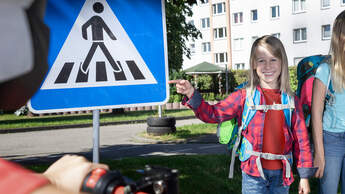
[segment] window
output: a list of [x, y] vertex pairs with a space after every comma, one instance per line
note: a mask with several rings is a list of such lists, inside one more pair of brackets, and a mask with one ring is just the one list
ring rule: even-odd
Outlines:
[[227, 55], [227, 53], [225, 52], [223, 53], [215, 53], [215, 63], [217, 64], [221, 63], [225, 63], [228, 62]]
[[294, 29], [293, 32], [293, 40], [295, 43], [298, 42], [303, 42], [307, 40], [307, 32], [306, 28], [301, 28], [297, 29]]
[[273, 36], [279, 39], [280, 39], [280, 33], [274, 33], [270, 35]]
[[204, 29], [208, 29], [210, 26], [210, 18], [201, 18], [201, 28]]
[[203, 53], [207, 53], [211, 51], [211, 47], [210, 42], [203, 42], [202, 45], [202, 51]]
[[341, 0], [341, 5], [345, 5], [345, 0]]
[[330, 0], [321, 0], [321, 8], [326, 8], [330, 7]]
[[257, 21], [258, 19], [258, 15], [257, 10], [251, 10], [251, 21]]
[[239, 63], [235, 64], [236, 68], [236, 70], [244, 69], [244, 63]]
[[190, 51], [192, 54], [195, 53], [195, 43], [191, 43], [190, 46]]
[[233, 44], [234, 42], [233, 49], [236, 50], [242, 50], [243, 48], [243, 42], [244, 38], [235, 38]]
[[203, 4], [208, 4], [210, 2], [207, 0], [200, 0], [200, 3]]
[[272, 19], [277, 18], [281, 17], [280, 16], [280, 10], [279, 6], [274, 6], [272, 7], [271, 8], [271, 17]]
[[306, 57], [295, 57], [294, 60], [294, 66], [297, 66], [300, 61], [304, 58]]
[[237, 12], [239, 13], [234, 13], [233, 16], [233, 23], [236, 24], [243, 23], [243, 12]]
[[226, 33], [226, 28], [224, 27], [220, 28], [215, 28], [214, 31], [214, 39], [218, 39], [225, 38], [227, 36]]
[[226, 9], [225, 11], [225, 2], [223, 2], [221, 3], [213, 4], [213, 13], [214, 15], [218, 14], [225, 13]]
[[330, 24], [326, 25], [322, 25], [322, 40], [326, 40], [330, 39], [331, 35], [331, 28]]
[[297, 13], [302, 12], [306, 10], [306, 0], [293, 0], [293, 13]]
[[258, 36], [252, 36], [251, 41], [252, 45], [255, 41], [255, 40], [259, 38]]

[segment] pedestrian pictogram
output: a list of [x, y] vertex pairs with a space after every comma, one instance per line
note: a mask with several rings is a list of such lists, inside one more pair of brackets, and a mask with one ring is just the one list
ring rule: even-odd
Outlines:
[[42, 113], [106, 109], [157, 105], [166, 104], [169, 95], [167, 55], [164, 0], [72, 0], [47, 0], [46, 12], [44, 20], [50, 29], [50, 40], [48, 61], [49, 69], [41, 87], [28, 104], [30, 111], [37, 113]]
[[[157, 83], [151, 72], [144, 61], [114, 13], [106, 1], [86, 1], [70, 32], [45, 80], [41, 89], [51, 89], [74, 88], [88, 87], [111, 86], [128, 85], [149, 84], [153, 84]], [[73, 54], [72, 50], [78, 50], [77, 55]]]
[[[114, 72], [121, 72], [122, 70], [115, 62], [111, 55], [107, 49], [104, 44], [103, 33], [103, 29], [104, 29], [112, 40], [116, 40], [116, 38], [100, 16], [94, 16], [84, 24], [82, 26], [82, 35], [85, 40], [87, 40], [87, 31], [86, 31], [88, 27], [91, 27], [92, 37], [93, 41], [92, 46], [84, 62], [81, 67], [81, 71], [85, 74], [87, 74], [89, 68], [88, 68], [91, 60], [98, 46], [101, 49], [113, 68]], [[104, 9], [103, 4], [99, 2], [95, 2], [93, 6], [93, 10], [97, 13], [102, 13]]]

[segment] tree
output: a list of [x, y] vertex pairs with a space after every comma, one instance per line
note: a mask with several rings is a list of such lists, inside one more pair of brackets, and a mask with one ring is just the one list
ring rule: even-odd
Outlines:
[[192, 17], [193, 13], [191, 7], [192, 4], [196, 2], [193, 1], [179, 0], [165, 0], [167, 33], [168, 53], [169, 72], [171, 75], [174, 71], [178, 71], [182, 69], [183, 59], [183, 54], [190, 58], [190, 49], [186, 45], [186, 41], [201, 38], [201, 32], [192, 24], [186, 22], [186, 16]]

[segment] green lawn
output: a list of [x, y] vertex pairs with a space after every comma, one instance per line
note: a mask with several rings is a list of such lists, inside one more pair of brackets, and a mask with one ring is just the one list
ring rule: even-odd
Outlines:
[[[0, 114], [0, 129], [26, 128], [31, 127], [54, 126], [64, 125], [83, 124], [92, 124], [92, 113], [84, 114], [57, 115], [43, 116], [36, 116], [32, 117], [24, 116], [17, 116], [13, 114]], [[103, 113], [100, 114], [100, 123], [104, 123], [124, 121], [134, 120], [136, 121], [141, 120], [145, 120], [149, 117], [154, 116], [158, 116], [157, 110], [153, 110], [149, 111], [129, 111], [121, 114]], [[190, 110], [185, 109], [183, 110], [165, 110], [164, 113], [165, 116], [176, 116], [174, 117], [191, 116], [195, 114]]]

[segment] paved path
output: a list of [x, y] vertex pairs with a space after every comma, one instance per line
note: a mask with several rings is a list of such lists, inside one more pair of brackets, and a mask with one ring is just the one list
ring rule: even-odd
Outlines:
[[[69, 153], [75, 153], [83, 155], [92, 160], [92, 149], [93, 145], [92, 134], [92, 127], [87, 128], [77, 128], [53, 130], [29, 132], [5, 134], [0, 134], [0, 157], [15, 161], [21, 163], [39, 161], [52, 161], [64, 154]], [[160, 143], [152, 140], [141, 138], [138, 134], [146, 131], [147, 123], [140, 124], [131, 124], [104, 126], [100, 126], [100, 159], [116, 159], [125, 157], [140, 156], [163, 155], [186, 154], [201, 154], [226, 153], [226, 149], [224, 145], [217, 144], [216, 135], [206, 136], [187, 143]], [[176, 120], [176, 126], [180, 126], [188, 124], [192, 124], [203, 123], [197, 119], [189, 119], [187, 120]]]

